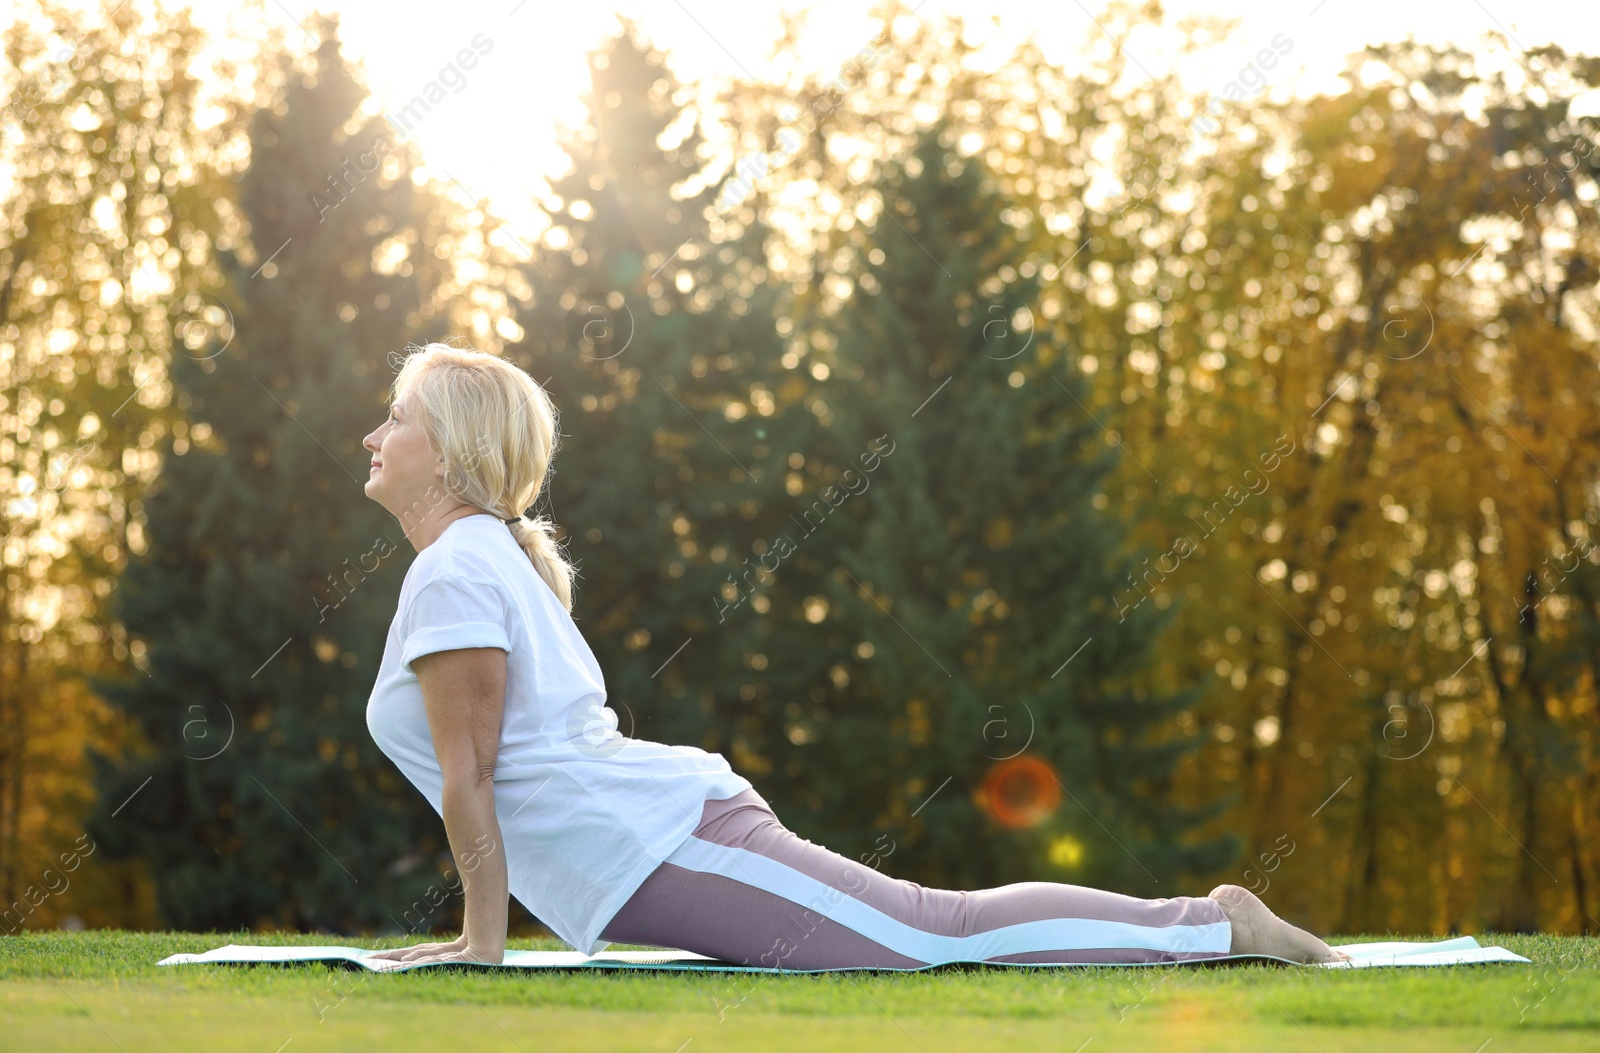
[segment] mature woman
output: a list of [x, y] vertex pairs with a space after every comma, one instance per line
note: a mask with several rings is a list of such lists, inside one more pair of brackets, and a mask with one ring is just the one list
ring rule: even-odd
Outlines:
[[1243, 887], [1223, 884], [1206, 897], [1145, 899], [1068, 884], [1025, 882], [979, 891], [929, 889], [862, 865], [789, 832], [751, 785], [718, 754], [618, 736], [599, 667], [572, 619], [572, 570], [555, 547], [551, 522], [524, 518], [544, 484], [556, 436], [554, 408], [545, 392], [523, 371], [492, 354], [433, 344], [412, 351], [394, 381], [390, 417], [363, 441], [374, 454], [366, 493], [396, 516], [418, 555], [406, 575], [366, 717], [373, 739], [439, 812], [463, 882], [465, 929], [458, 939], [375, 954], [410, 962], [503, 961], [509, 894], [578, 950], [593, 954], [615, 941], [678, 948], [732, 961], [790, 968], [915, 967], [958, 960], [1024, 963], [1142, 963], [1266, 954], [1307, 963], [1345, 958], [1320, 939], [1279, 919]]

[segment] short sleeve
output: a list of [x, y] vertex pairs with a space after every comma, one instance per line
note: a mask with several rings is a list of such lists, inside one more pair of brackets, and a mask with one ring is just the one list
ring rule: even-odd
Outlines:
[[457, 576], [444, 576], [429, 582], [414, 597], [406, 623], [400, 665], [410, 674], [413, 660], [424, 655], [445, 650], [479, 647], [495, 647], [510, 652], [511, 644], [506, 626], [507, 606], [493, 586]]

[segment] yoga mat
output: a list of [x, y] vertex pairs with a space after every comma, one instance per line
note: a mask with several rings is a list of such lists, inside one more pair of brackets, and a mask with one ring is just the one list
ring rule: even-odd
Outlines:
[[[739, 964], [680, 950], [602, 952], [591, 956], [574, 951], [507, 950], [503, 963], [414, 963], [368, 958], [374, 949], [343, 946], [304, 947], [228, 945], [198, 954], [179, 953], [160, 960], [159, 965], [317, 961], [346, 961], [377, 973], [443, 966], [467, 965], [478, 968], [702, 971], [794, 974], [845, 971], [841, 969], [804, 970]], [[1313, 967], [1334, 969], [1397, 966], [1436, 966], [1498, 962], [1532, 962], [1500, 947], [1481, 947], [1471, 935], [1435, 942], [1386, 942], [1338, 945], [1337, 949], [1351, 956], [1350, 962], [1322, 963]], [[1035, 969], [1084, 967], [1084, 963], [1038, 964], [981, 962], [932, 965], [911, 969], [875, 968], [863, 971], [912, 972], [943, 968], [949, 964], [975, 964]], [[1271, 960], [1294, 965], [1304, 964], [1264, 955], [1245, 955], [1178, 963], [1186, 965], [1207, 965], [1223, 961]], [[1134, 968], [1174, 963], [1122, 963]]]

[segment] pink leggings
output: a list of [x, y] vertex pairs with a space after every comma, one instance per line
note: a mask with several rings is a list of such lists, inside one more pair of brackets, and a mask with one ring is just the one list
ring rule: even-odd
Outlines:
[[931, 889], [889, 876], [797, 836], [782, 825], [763, 798], [751, 788], [727, 800], [706, 800], [698, 829], [650, 875], [601, 932], [606, 941], [682, 949], [727, 961], [791, 969], [916, 968], [951, 962], [1137, 964], [1227, 957], [1232, 930], [1217, 902], [1207, 897], [1141, 898], [1069, 884], [1034, 881], [977, 891]]

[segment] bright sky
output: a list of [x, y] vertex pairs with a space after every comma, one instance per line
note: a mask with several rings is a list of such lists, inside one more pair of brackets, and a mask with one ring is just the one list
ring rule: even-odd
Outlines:
[[[585, 84], [585, 55], [615, 28], [618, 11], [637, 20], [649, 38], [666, 52], [681, 81], [711, 83], [735, 76], [778, 77], [785, 71], [814, 71], [828, 79], [871, 38], [867, 0], [679, 0], [555, 3], [545, 0], [451, 0], [443, 4], [390, 0], [260, 0], [269, 19], [288, 30], [320, 9], [339, 12], [346, 56], [360, 62], [386, 113], [394, 114], [465, 48], [482, 52], [462, 84], [408, 133], [433, 167], [463, 186], [460, 198], [489, 196], [494, 214], [527, 244], [543, 228], [532, 203], [547, 189], [543, 177], [562, 165], [555, 143], [556, 121], [574, 124], [584, 116], [578, 97]], [[1277, 0], [1168, 0], [1168, 16], [1209, 15], [1242, 19], [1229, 41], [1178, 71], [1195, 90], [1217, 95], [1262, 48], [1274, 47], [1284, 55], [1265, 79], [1272, 95], [1337, 90], [1344, 56], [1368, 43], [1405, 39], [1477, 47], [1485, 32], [1498, 28], [1525, 49], [1556, 41], [1568, 50], [1600, 55], [1600, 15], [1592, 5], [1529, 4], [1500, 0]], [[915, 17], [963, 16], [973, 37], [991, 42], [996, 61], [1029, 34], [1051, 59], [1067, 63], [1097, 36], [1107, 0], [977, 2], [973, 0], [924, 0]], [[810, 33], [796, 53], [770, 59], [780, 10], [811, 9]], [[201, 23], [221, 28], [242, 0], [193, 0]], [[1172, 65], [1155, 41], [1128, 49], [1136, 65], [1158, 75]]]

